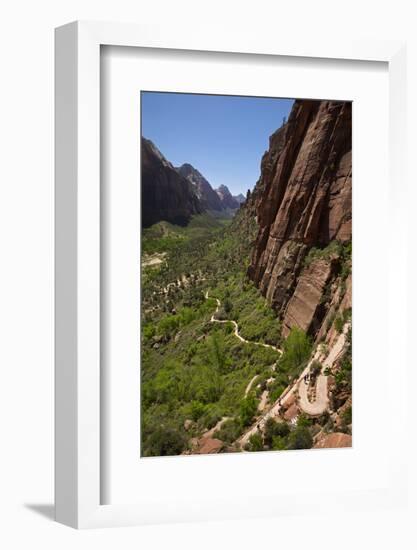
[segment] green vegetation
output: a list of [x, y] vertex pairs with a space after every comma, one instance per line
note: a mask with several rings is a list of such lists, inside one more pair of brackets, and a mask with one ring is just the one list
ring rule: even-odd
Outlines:
[[342, 415], [342, 420], [344, 425], [347, 426], [352, 423], [352, 407], [350, 406], [346, 408]]
[[[280, 325], [275, 315], [257, 289], [247, 279], [245, 274], [249, 258], [249, 250], [254, 234], [254, 228], [238, 218], [225, 230], [230, 221], [204, 215], [195, 217], [188, 227], [176, 227], [163, 222], [143, 231], [142, 248], [148, 254], [163, 252], [167, 254], [167, 262], [160, 264], [158, 269], [142, 268], [142, 339], [141, 390], [142, 412], [142, 454], [149, 457], [158, 454], [170, 454], [188, 449], [191, 438], [201, 436], [205, 430], [213, 427], [223, 417], [230, 417], [215, 434], [227, 444], [236, 440], [257, 413], [258, 402], [255, 389], [244, 398], [246, 386], [256, 373], [262, 383], [271, 375], [271, 367], [279, 358], [279, 354], [272, 349], [240, 342], [234, 335], [232, 323], [219, 324], [211, 323], [210, 319], [216, 308], [216, 298], [221, 299], [222, 307], [217, 316], [236, 320], [245, 338], [276, 344], [280, 342]], [[162, 433], [168, 434], [166, 446], [161, 444]], [[211, 298], [205, 299], [207, 289]], [[242, 231], [247, 237], [242, 239]]]
[[346, 278], [350, 272], [349, 264], [351, 264], [352, 246], [351, 242], [346, 243], [342, 243], [336, 240], [329, 243], [326, 247], [322, 248], [312, 247], [308, 253], [304, 260], [304, 264], [307, 268], [315, 261], [320, 259], [327, 260], [334, 258], [340, 259], [343, 265], [342, 272], [343, 270], [343, 278]]
[[352, 334], [350, 328], [347, 334], [347, 340], [348, 346], [346, 352], [343, 357], [340, 364], [340, 368], [336, 371], [335, 375], [335, 379], [336, 385], [338, 391], [343, 390], [350, 392], [352, 391]]
[[337, 332], [340, 333], [343, 331], [343, 327], [346, 322], [351, 318], [351, 308], [344, 310], [342, 314], [340, 314], [335, 318], [334, 322], [334, 326]]
[[280, 396], [290, 382], [295, 378], [299, 376], [306, 365], [312, 350], [312, 345], [311, 341], [304, 331], [295, 327], [291, 331], [287, 338], [283, 344], [283, 353], [277, 363], [276, 374], [275, 378], [270, 390], [270, 400], [276, 400]]
[[[186, 228], [162, 222], [142, 231], [142, 252], [146, 254], [163, 254], [164, 261], [156, 266], [142, 267], [141, 384], [141, 400], [142, 456], [160, 456], [192, 451], [192, 443], [223, 418], [227, 418], [213, 436], [223, 441], [226, 448], [234, 443], [259, 417], [258, 407], [260, 394], [268, 387], [270, 403], [276, 401], [291, 382], [300, 375], [310, 358], [313, 347], [311, 339], [301, 329], [293, 328], [284, 342], [281, 336], [281, 324], [274, 311], [246, 275], [250, 250], [256, 231], [254, 224], [239, 212], [232, 221], [207, 214], [194, 217]], [[250, 437], [247, 448], [251, 451], [311, 448], [314, 425], [301, 415], [296, 426], [268, 419], [264, 433], [258, 431]], [[342, 266], [350, 265], [348, 245], [331, 244], [325, 250], [312, 249], [310, 261], [337, 253]], [[336, 387], [344, 389], [351, 387], [351, 364], [350, 351], [335, 375]], [[234, 334], [233, 323], [214, 323], [210, 321], [217, 308], [217, 298], [222, 304], [216, 315], [217, 320], [233, 320], [238, 323], [240, 335], [251, 343], [241, 342]], [[283, 348], [282, 356], [274, 349], [255, 345], [255, 341]], [[256, 374], [256, 379], [245, 398], [245, 389]], [[344, 312], [341, 320], [345, 322], [351, 312]]]
[[257, 411], [258, 403], [256, 399], [252, 394], [242, 400], [240, 404], [240, 421], [243, 426], [247, 426], [251, 424], [255, 415], [256, 411]]
[[257, 432], [250, 436], [248, 443], [246, 446], [246, 450], [253, 452], [263, 451], [264, 450], [263, 445], [263, 440], [262, 436], [260, 432]]
[[288, 436], [290, 432], [290, 428], [288, 424], [284, 422], [277, 422], [272, 418], [268, 418], [265, 426], [264, 435], [264, 441], [267, 446], [272, 447], [274, 438], [284, 438]]
[[287, 448], [292, 450], [303, 449], [308, 449], [312, 447], [313, 443], [313, 439], [311, 434], [308, 428], [304, 426], [298, 426], [292, 431], [291, 431], [288, 437], [288, 444]]
[[230, 419], [224, 422], [219, 430], [215, 432], [215, 437], [222, 440], [226, 443], [230, 444], [237, 440], [243, 431], [243, 427], [240, 419], [234, 418], [235, 419]]
[[186, 441], [185, 436], [175, 429], [169, 427], [157, 426], [153, 432], [149, 434], [147, 441], [147, 456], [155, 456], [178, 455], [186, 448]]
[[257, 430], [249, 439], [246, 450], [250, 451], [269, 450], [287, 450], [308, 449], [312, 447], [313, 443], [313, 439], [311, 427], [313, 422], [302, 415], [298, 419], [296, 427], [291, 427], [285, 422], [281, 421], [277, 421], [272, 418], [267, 420], [263, 434]]

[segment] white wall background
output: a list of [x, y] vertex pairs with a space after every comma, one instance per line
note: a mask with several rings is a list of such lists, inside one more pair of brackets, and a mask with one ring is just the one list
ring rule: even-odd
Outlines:
[[[247, 28], [247, 33], [311, 34], [345, 34], [352, 37], [389, 37], [409, 40], [408, 125], [409, 158], [410, 260], [410, 312], [408, 321], [410, 345], [415, 337], [413, 313], [416, 294], [411, 284], [417, 278], [415, 258], [417, 183], [413, 182], [416, 142], [417, 52], [416, 21], [412, 1], [360, 0], [341, 3], [330, 0], [286, 2], [279, 1], [211, 0], [207, 2], [180, 0], [154, 0], [145, 3], [137, 0], [15, 0], [2, 5], [0, 25], [0, 153], [0, 424], [0, 546], [7, 549], [26, 548], [108, 548], [222, 548], [287, 547], [296, 548], [345, 549], [360, 545], [381, 549], [397, 547], [407, 549], [417, 547], [417, 532], [412, 529], [417, 510], [374, 513], [370, 510], [368, 515], [341, 517], [329, 502], [329, 516], [289, 517], [270, 520], [194, 525], [160, 526], [99, 531], [77, 532], [52, 522], [53, 478], [53, 27], [77, 19], [176, 24], [179, 32], [185, 32], [190, 25], [213, 25], [214, 35], [216, 23]], [[410, 451], [415, 452], [416, 425], [414, 411], [410, 411]], [[410, 360], [410, 402], [417, 383]], [[412, 500], [415, 505], [417, 485], [412, 473]], [[380, 446], [395, 444], [395, 433]], [[395, 406], [395, 393], [388, 407]]]

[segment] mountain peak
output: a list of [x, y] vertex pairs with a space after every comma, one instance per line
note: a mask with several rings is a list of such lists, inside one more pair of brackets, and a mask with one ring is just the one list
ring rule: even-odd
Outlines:
[[227, 186], [222, 184], [216, 190], [217, 195], [219, 196], [222, 204], [224, 208], [232, 209], [236, 209], [239, 208], [240, 204], [232, 195], [230, 191]]
[[194, 167], [190, 163], [185, 163], [175, 169], [192, 184], [196, 194], [203, 206], [205, 210], [210, 210], [221, 211], [223, 208], [219, 197], [205, 177]]

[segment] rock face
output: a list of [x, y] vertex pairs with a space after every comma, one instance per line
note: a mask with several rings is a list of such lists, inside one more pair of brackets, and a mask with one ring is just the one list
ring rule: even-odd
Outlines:
[[204, 210], [210, 210], [219, 211], [223, 210], [222, 202], [218, 194], [214, 190], [210, 184], [199, 171], [189, 164], [187, 163], [177, 168], [177, 171], [184, 177], [194, 186], [196, 194]]
[[283, 322], [284, 323], [283, 330], [284, 336], [287, 336], [293, 326], [298, 326], [306, 332], [315, 332], [319, 327], [314, 327], [314, 321], [321, 320], [318, 314], [318, 309], [321, 304], [321, 300], [326, 286], [332, 274], [332, 263], [324, 260], [319, 260], [314, 262], [306, 269], [302, 273], [299, 278], [294, 292], [288, 303]]
[[163, 220], [180, 225], [186, 225], [192, 215], [202, 213], [204, 209], [195, 192], [191, 183], [179, 173], [175, 169], [150, 140], [142, 138], [141, 153], [142, 157], [141, 180], [142, 204], [142, 226], [146, 227]]
[[240, 204], [237, 199], [232, 196], [227, 186], [221, 185], [216, 191], [216, 192], [220, 199], [221, 203], [223, 209], [235, 209], [239, 208]]
[[352, 436], [348, 434], [342, 433], [330, 433], [332, 434], [325, 435], [318, 438], [314, 445], [314, 448], [344, 448], [352, 446]]
[[246, 199], [244, 195], [241, 193], [232, 197], [240, 204], [244, 203]]
[[252, 253], [248, 274], [282, 318], [284, 336], [295, 324], [314, 335], [318, 332], [335, 292], [342, 282], [340, 275], [343, 265], [340, 248], [332, 253], [313, 256], [313, 260], [306, 265], [306, 256], [313, 249], [323, 250], [331, 243], [348, 243], [351, 239], [351, 104], [347, 102], [302, 100], [294, 103], [288, 122], [271, 136], [269, 150], [264, 154], [261, 164], [261, 177], [246, 204], [257, 216], [258, 232]]

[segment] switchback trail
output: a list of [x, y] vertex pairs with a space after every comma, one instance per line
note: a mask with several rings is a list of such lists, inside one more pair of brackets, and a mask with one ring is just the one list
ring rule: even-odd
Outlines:
[[[348, 331], [350, 327], [350, 323], [345, 323], [341, 334], [339, 335], [326, 358], [324, 358], [320, 350], [317, 350], [313, 357], [298, 378], [289, 385], [271, 407], [259, 418], [255, 422], [237, 441], [242, 450], [251, 436], [259, 430], [263, 430], [268, 419], [279, 417], [281, 410], [294, 393], [298, 394], [297, 400], [300, 410], [310, 416], [318, 416], [322, 414], [327, 410], [329, 405], [328, 392], [328, 376], [323, 373], [327, 368], [331, 369], [343, 352], [346, 341]], [[316, 399], [311, 403], [308, 396], [308, 386], [305, 380], [306, 375], [310, 374], [311, 368], [316, 361], [322, 362], [322, 371], [316, 379]]]
[[[317, 360], [322, 360], [323, 364], [322, 371], [331, 367], [342, 352], [346, 341], [346, 335], [350, 325], [346, 323], [341, 333], [326, 359], [323, 358], [318, 350], [298, 378], [292, 382], [270, 408], [264, 412], [267, 396], [264, 391], [259, 409], [263, 414], [256, 421], [237, 441], [242, 450], [252, 434], [256, 433], [259, 429], [263, 430], [266, 422], [270, 418], [275, 418], [279, 415], [282, 408], [294, 393], [298, 394], [298, 403], [301, 410], [311, 416], [317, 416], [323, 413], [328, 407], [328, 383], [327, 376], [322, 372], [318, 375], [316, 382], [316, 397], [313, 403], [309, 401], [307, 389], [308, 389], [305, 379], [306, 375], [310, 374], [310, 370], [313, 364]], [[284, 353], [281, 349], [271, 345], [247, 340], [240, 335], [238, 324], [233, 320], [220, 320], [215, 317], [219, 311], [221, 304], [219, 298], [214, 298], [217, 304], [216, 309], [210, 320], [213, 323], [231, 323], [234, 327], [234, 334], [241, 342], [273, 349], [280, 354]], [[257, 374], [249, 383], [245, 392], [246, 397], [253, 383], [257, 377]], [[204, 298], [209, 299], [209, 293], [207, 290]]]
[[[234, 327], [234, 333], [235, 337], [239, 339], [242, 342], [248, 344], [252, 344], [254, 345], [272, 349], [281, 354], [284, 352], [278, 347], [260, 342], [249, 341], [242, 337], [239, 333], [239, 328], [237, 323], [233, 320], [219, 320], [214, 317], [218, 312], [220, 308], [221, 304], [220, 300], [218, 298], [214, 298], [216, 301], [217, 307], [210, 320], [213, 323], [231, 323]], [[209, 297], [208, 291], [205, 292], [205, 298], [208, 299]]]

